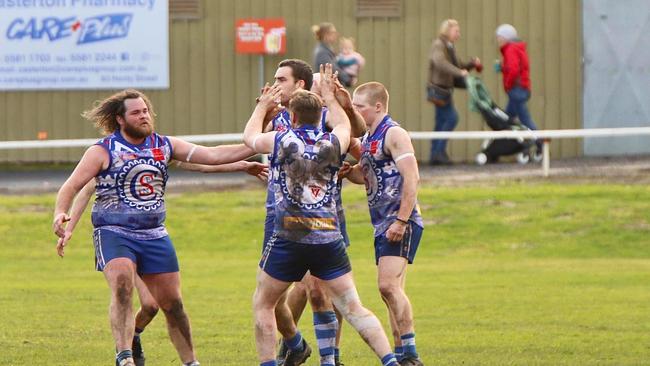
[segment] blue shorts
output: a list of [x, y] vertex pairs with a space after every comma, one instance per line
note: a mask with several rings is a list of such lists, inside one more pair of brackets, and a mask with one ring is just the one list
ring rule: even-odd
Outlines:
[[259, 264], [260, 268], [270, 276], [278, 280], [286, 282], [300, 282], [308, 270], [312, 275], [323, 280], [331, 280], [339, 277], [351, 271], [351, 266], [348, 258], [343, 240], [339, 240], [325, 244], [303, 244], [286, 240], [273, 235], [267, 244]]
[[114, 232], [109, 230], [99, 228], [94, 230], [93, 237], [93, 242], [95, 250], [95, 261], [97, 270], [101, 272], [109, 261], [116, 258], [129, 258], [135, 263], [139, 274], [148, 274], [178, 272], [179, 268], [175, 250], [169, 236], [165, 236], [157, 239], [149, 240], [136, 240]]
[[409, 226], [407, 226], [405, 233], [401, 242], [389, 242], [385, 235], [385, 232], [375, 238], [375, 252], [376, 264], [378, 264], [380, 257], [387, 256], [395, 256], [407, 258], [409, 264], [412, 264], [422, 236], [423, 229], [409, 220]]
[[264, 253], [266, 246], [268, 242], [271, 238], [273, 234], [274, 230], [275, 220], [275, 215], [273, 210], [271, 209], [272, 210], [267, 209], [267, 212], [265, 220], [264, 229], [264, 237], [263, 242], [262, 253]]
[[345, 218], [345, 214], [343, 210], [341, 210], [341, 211], [337, 213], [339, 221], [339, 225], [341, 233], [343, 237], [343, 240], [345, 244], [346, 248], [350, 246], [350, 240], [347, 231], [347, 227]]

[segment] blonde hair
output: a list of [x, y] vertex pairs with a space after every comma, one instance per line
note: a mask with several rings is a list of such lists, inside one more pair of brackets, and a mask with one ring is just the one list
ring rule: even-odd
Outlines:
[[331, 31], [335, 28], [334, 24], [329, 22], [324, 22], [317, 25], [312, 25], [311, 29], [315, 36], [317, 40], [322, 41], [323, 41], [325, 35]]
[[339, 44], [341, 45], [346, 42], [349, 42], [352, 46], [353, 49], [355, 46], [355, 42], [354, 38], [348, 37], [340, 37], [339, 40]]
[[114, 94], [103, 100], [95, 102], [93, 108], [85, 111], [80, 115], [84, 118], [94, 123], [97, 128], [101, 129], [102, 134], [109, 135], [120, 129], [117, 119], [117, 115], [123, 118], [126, 111], [126, 107], [124, 101], [127, 99], [133, 99], [142, 98], [148, 108], [152, 123], [154, 119], [155, 114], [151, 103], [144, 93], [134, 89], [127, 89]]
[[322, 105], [321, 98], [313, 92], [299, 89], [294, 92], [291, 97], [288, 108], [296, 117], [299, 124], [305, 124], [318, 125], [321, 119], [322, 109]]
[[360, 94], [364, 95], [367, 99], [368, 104], [373, 105], [379, 102], [388, 110], [389, 99], [389, 95], [384, 85], [378, 82], [368, 82], [361, 85], [355, 89], [354, 94]]
[[439, 30], [439, 35], [448, 36], [448, 33], [451, 28], [455, 26], [459, 28], [459, 24], [457, 20], [453, 19], [445, 19], [441, 24]]

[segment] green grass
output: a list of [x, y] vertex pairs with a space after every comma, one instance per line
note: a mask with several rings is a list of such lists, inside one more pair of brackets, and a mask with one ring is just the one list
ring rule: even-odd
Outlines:
[[[595, 185], [568, 185], [513, 183], [484, 187], [422, 188], [419, 197], [427, 227], [414, 265], [409, 269], [408, 290], [414, 309], [419, 350], [426, 365], [643, 365], [650, 359], [650, 188], [642, 186]], [[107, 318], [108, 291], [102, 276], [94, 271], [89, 219], [83, 219], [63, 260], [56, 257], [50, 225], [54, 196], [0, 196], [0, 350], [0, 363], [11, 365], [88, 365], [111, 364], [113, 349]], [[260, 190], [169, 195], [167, 224], [182, 265], [184, 298], [191, 318], [197, 352], [203, 365], [257, 365], [253, 335], [251, 302], [262, 235], [264, 191]], [[357, 187], [346, 187], [344, 198], [352, 245], [350, 254], [361, 299], [386, 322], [386, 313], [377, 292], [371, 234], [364, 192]], [[180, 364], [166, 333], [163, 317], [159, 315], [142, 336], [149, 366]], [[345, 325], [341, 355], [348, 366], [379, 364], [349, 325]], [[300, 325], [310, 344], [315, 345], [308, 311]], [[307, 365], [317, 365], [315, 354]]]

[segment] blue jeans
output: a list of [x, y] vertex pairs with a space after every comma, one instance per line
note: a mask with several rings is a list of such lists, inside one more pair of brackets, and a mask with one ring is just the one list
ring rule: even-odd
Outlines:
[[[458, 115], [453, 105], [453, 100], [450, 100], [448, 104], [441, 107], [435, 105], [435, 127], [434, 131], [453, 131], [458, 123]], [[437, 140], [432, 140], [430, 156], [430, 161], [446, 151], [447, 141], [446, 139], [435, 139]]]
[[526, 104], [530, 96], [530, 92], [524, 88], [518, 87], [513, 87], [508, 93], [509, 100], [505, 111], [509, 116], [513, 117], [518, 117], [521, 122], [527, 127], [532, 130], [537, 130], [537, 127], [531, 117]]

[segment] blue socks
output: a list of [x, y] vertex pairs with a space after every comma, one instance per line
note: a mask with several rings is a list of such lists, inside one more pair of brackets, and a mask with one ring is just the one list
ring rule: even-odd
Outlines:
[[322, 366], [335, 366], [335, 352], [339, 350], [336, 347], [336, 335], [338, 327], [338, 321], [334, 311], [327, 311], [323, 312], [313, 312], [313, 321], [320, 355], [321, 359], [320, 364]]
[[392, 353], [390, 353], [381, 358], [382, 366], [399, 366], [399, 364], [394, 354]]
[[394, 352], [397, 359], [400, 360], [402, 358], [403, 354], [403, 347], [401, 346], [395, 346], [395, 352]]
[[[291, 350], [294, 351], [299, 352], [303, 351], [304, 347], [303, 338], [299, 330], [295, 336], [289, 339], [283, 340], [284, 344]], [[277, 360], [271, 360], [264, 362], [260, 363], [260, 366], [277, 366]]]
[[284, 342], [289, 349], [293, 351], [301, 352], [304, 348], [303, 343], [303, 338], [300, 332], [301, 331], [298, 331], [295, 336], [287, 340], [284, 340]]
[[416, 350], [415, 335], [415, 333], [408, 333], [401, 336], [402, 347], [403, 351], [403, 356], [409, 356], [414, 358], [418, 358], [418, 354]]

